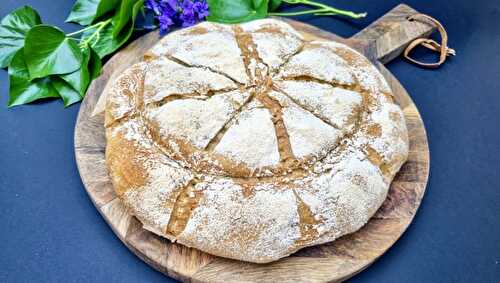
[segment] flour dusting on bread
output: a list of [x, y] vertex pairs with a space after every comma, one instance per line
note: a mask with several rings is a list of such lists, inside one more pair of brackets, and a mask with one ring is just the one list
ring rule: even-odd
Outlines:
[[399, 106], [394, 103], [390, 89], [383, 77], [369, 61], [353, 49], [336, 42], [308, 41], [286, 23], [271, 18], [233, 26], [211, 23], [204, 23], [166, 35], [149, 53], [148, 59], [127, 69], [114, 83], [107, 94], [106, 111], [106, 160], [115, 189], [124, 203], [149, 231], [178, 242], [218, 256], [259, 263], [275, 261], [305, 247], [329, 242], [360, 229], [374, 214], [385, 199], [392, 180], [408, 156], [408, 135], [403, 114]]

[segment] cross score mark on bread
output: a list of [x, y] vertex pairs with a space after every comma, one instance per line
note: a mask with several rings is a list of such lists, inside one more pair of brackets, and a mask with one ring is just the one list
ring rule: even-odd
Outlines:
[[267, 19], [234, 26], [205, 23], [167, 35], [147, 54], [145, 62], [132, 66], [117, 79], [108, 95], [106, 111], [107, 162], [115, 189], [123, 201], [148, 229], [162, 236], [216, 255], [254, 262], [269, 262], [288, 255], [303, 247], [324, 243], [357, 230], [365, 224], [383, 202], [392, 179], [406, 159], [408, 152], [408, 138], [403, 114], [392, 98], [391, 92], [384, 79], [368, 60], [347, 46], [333, 42], [307, 42], [291, 27], [280, 21]]

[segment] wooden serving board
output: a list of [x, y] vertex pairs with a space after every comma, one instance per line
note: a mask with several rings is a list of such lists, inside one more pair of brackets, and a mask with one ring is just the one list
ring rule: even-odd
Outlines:
[[341, 41], [360, 50], [377, 65], [389, 83], [398, 102], [403, 109], [409, 131], [410, 149], [409, 159], [403, 166], [393, 182], [386, 200], [372, 219], [360, 230], [330, 243], [303, 249], [290, 256], [269, 264], [255, 264], [217, 257], [169, 241], [143, 229], [141, 223], [127, 211], [115, 194], [105, 164], [105, 139], [102, 114], [92, 115], [93, 110], [107, 83], [122, 72], [127, 67], [140, 60], [145, 52], [160, 39], [158, 34], [152, 32], [140, 38], [112, 57], [104, 67], [102, 75], [92, 83], [81, 106], [75, 129], [75, 151], [77, 164], [85, 187], [92, 201], [115, 233], [127, 247], [143, 260], [162, 273], [185, 282], [333, 282], [345, 280], [364, 269], [391, 247], [407, 228], [415, 215], [425, 191], [429, 170], [429, 149], [424, 125], [417, 109], [407, 92], [398, 81], [381, 63], [387, 62], [400, 54], [405, 46], [415, 38], [428, 35], [434, 29], [427, 24], [407, 21], [407, 17], [417, 12], [406, 5], [400, 5], [353, 37], [346, 40], [333, 34], [299, 22], [286, 20], [308, 39], [332, 40]]

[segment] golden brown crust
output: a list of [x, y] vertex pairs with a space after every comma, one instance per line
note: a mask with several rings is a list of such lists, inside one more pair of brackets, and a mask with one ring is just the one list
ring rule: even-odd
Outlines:
[[166, 37], [148, 53], [146, 62], [133, 66], [117, 80], [108, 97], [106, 112], [107, 162], [115, 188], [124, 202], [149, 230], [171, 239], [216, 255], [254, 262], [268, 262], [287, 255], [303, 247], [326, 242], [355, 231], [365, 224], [384, 200], [391, 181], [405, 160], [408, 152], [407, 132], [401, 110], [394, 104], [388, 87], [381, 75], [363, 56], [344, 45], [332, 42], [306, 42], [288, 25], [275, 20], [263, 20], [232, 27], [207, 22], [175, 33]]

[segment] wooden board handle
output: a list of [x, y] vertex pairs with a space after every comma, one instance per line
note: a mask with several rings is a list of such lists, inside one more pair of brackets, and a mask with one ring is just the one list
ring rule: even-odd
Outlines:
[[405, 4], [400, 4], [383, 16], [349, 39], [354, 46], [359, 47], [371, 60], [376, 59], [385, 64], [401, 54], [410, 42], [417, 38], [429, 36], [433, 31], [435, 27], [429, 24], [417, 21], [409, 21], [408, 17], [418, 13], [417, 11]]

